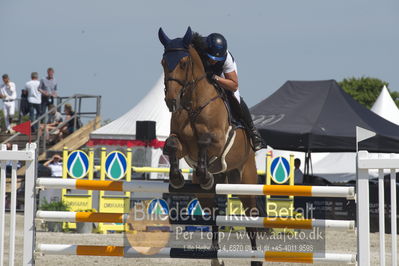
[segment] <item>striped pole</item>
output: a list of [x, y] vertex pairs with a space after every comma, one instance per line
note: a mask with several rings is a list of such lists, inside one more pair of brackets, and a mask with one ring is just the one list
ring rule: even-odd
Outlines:
[[154, 181], [136, 181], [132, 182], [118, 181], [102, 181], [94, 180], [72, 179], [68, 180], [47, 178], [37, 178], [37, 186], [43, 188], [59, 189], [60, 188], [91, 190], [118, 191], [165, 193], [182, 193], [186, 194], [199, 193], [207, 193], [225, 195], [229, 194], [242, 195], [262, 195], [285, 196], [325, 197], [339, 197], [351, 199], [355, 198], [355, 192], [354, 187], [332, 186], [301, 186], [279, 185], [266, 185], [244, 184], [216, 184], [215, 189], [208, 190], [204, 190], [195, 184], [187, 184], [181, 189], [176, 190], [169, 186], [169, 183]]
[[[311, 229], [316, 227], [340, 230], [354, 230], [355, 226], [355, 221], [339, 220], [300, 219], [288, 218], [252, 217], [246, 216], [215, 216], [217, 217], [194, 215], [178, 215], [178, 219], [172, 219], [172, 217], [165, 216], [165, 220], [157, 219], [151, 220], [149, 221], [178, 225], [192, 225], [215, 226], [240, 226], [258, 228], [281, 228], [304, 229]], [[43, 219], [47, 221], [62, 222], [93, 222], [116, 223], [127, 223], [129, 216], [128, 214], [114, 213], [79, 212], [46, 211], [38, 211], [35, 218]]]
[[[132, 166], [132, 168], [133, 172], [138, 173], [168, 173], [170, 172], [170, 168], [162, 168], [144, 167], [136, 167]], [[193, 173], [193, 169], [189, 168], [187, 169], [181, 169], [181, 172], [184, 173]]]
[[[170, 172], [170, 168], [163, 168], [145, 167], [138, 167], [132, 166], [131, 168], [133, 172], [138, 173], [168, 173]], [[193, 169], [191, 168], [183, 168], [179, 170], [183, 173], [193, 173]], [[265, 175], [265, 171], [263, 170], [257, 170], [257, 175]], [[102, 168], [98, 165], [97, 165], [93, 168], [97, 171], [98, 171]]]
[[67, 255], [90, 256], [114, 256], [132, 258], [170, 258], [193, 259], [247, 259], [260, 261], [273, 262], [309, 263], [320, 262], [356, 263], [356, 256], [352, 254], [318, 253], [281, 252], [261, 251], [231, 251], [202, 249], [172, 248], [161, 248], [157, 254], [151, 255], [146, 255], [139, 252], [140, 248], [136, 248], [119, 246], [99, 246], [77, 245], [40, 244], [39, 243], [37, 251], [42, 253], [45, 255]]

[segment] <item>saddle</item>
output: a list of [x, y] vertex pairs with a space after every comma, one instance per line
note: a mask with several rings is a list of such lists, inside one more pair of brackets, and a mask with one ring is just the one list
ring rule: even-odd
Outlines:
[[229, 123], [233, 128], [233, 129], [244, 128], [245, 130], [245, 125], [241, 108], [240, 104], [237, 100], [233, 93], [222, 88], [216, 83], [213, 83], [217, 91], [221, 97], [222, 98], [227, 110]]

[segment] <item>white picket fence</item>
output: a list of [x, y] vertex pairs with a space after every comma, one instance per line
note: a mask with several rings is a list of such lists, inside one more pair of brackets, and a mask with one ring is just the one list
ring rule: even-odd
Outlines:
[[24, 210], [24, 233], [23, 256], [23, 265], [34, 265], [34, 256], [33, 258], [35, 244], [34, 231], [34, 214], [36, 197], [35, 196], [35, 181], [37, 173], [37, 163], [36, 144], [27, 144], [25, 150], [18, 150], [17, 145], [13, 145], [11, 150], [7, 150], [6, 145], [2, 144], [0, 152], [0, 238], [0, 266], [3, 266], [4, 259], [5, 223], [5, 213], [6, 191], [6, 169], [7, 165], [11, 165], [11, 198], [10, 215], [9, 238], [9, 265], [13, 266], [15, 258], [16, 209], [17, 193], [17, 163], [25, 163], [26, 170], [25, 175], [25, 187]]
[[[36, 248], [34, 218], [36, 211], [36, 171], [37, 161], [36, 148], [35, 144], [30, 144], [23, 150], [18, 151], [16, 146], [13, 146], [13, 150], [7, 150], [3, 144], [0, 151], [0, 174], [1, 178], [0, 191], [0, 266], [3, 266], [4, 256], [5, 202], [6, 180], [6, 165], [11, 162], [12, 169], [11, 174], [11, 191], [10, 232], [9, 265], [14, 265], [15, 249], [15, 221], [16, 205], [17, 171], [17, 163], [22, 161], [26, 163], [25, 181], [24, 232], [23, 265], [35, 265], [34, 254]], [[376, 158], [371, 158], [367, 152], [361, 151], [358, 154], [358, 176], [356, 193], [357, 211], [357, 240], [358, 244], [357, 259], [358, 265], [370, 265], [370, 249], [369, 196], [369, 175], [368, 171], [371, 169], [379, 169], [379, 203], [380, 231], [385, 233], [384, 222], [385, 215], [384, 210], [384, 189], [383, 185], [384, 169], [390, 169], [391, 209], [392, 214], [397, 214], [396, 197], [397, 199], [396, 183], [396, 169], [399, 169], [399, 157], [392, 155], [389, 159]], [[397, 234], [396, 227], [397, 215], [391, 215], [392, 251], [391, 249], [392, 258], [391, 265], [397, 265]], [[385, 255], [384, 233], [380, 234], [380, 259], [381, 265], [385, 265]]]
[[369, 169], [378, 169], [379, 171], [378, 185], [379, 203], [379, 208], [380, 256], [380, 265], [385, 265], [385, 233], [384, 192], [384, 170], [390, 170], [390, 182], [391, 204], [391, 237], [392, 235], [391, 265], [398, 265], [397, 258], [397, 211], [396, 170], [399, 169], [399, 155], [393, 154], [388, 158], [371, 158], [370, 154], [366, 151], [358, 151], [357, 170], [357, 230], [358, 264], [362, 266], [365, 265], [370, 265], [370, 220], [369, 211], [370, 207], [369, 200]]

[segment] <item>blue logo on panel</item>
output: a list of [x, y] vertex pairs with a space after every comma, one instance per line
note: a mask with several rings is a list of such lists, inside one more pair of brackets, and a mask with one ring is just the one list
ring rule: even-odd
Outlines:
[[162, 199], [153, 199], [148, 206], [148, 207], [147, 211], [149, 215], [168, 215], [169, 211], [169, 207], [166, 201]]
[[109, 153], [105, 161], [105, 171], [107, 175], [110, 179], [117, 180], [118, 180], [124, 177], [126, 173], [127, 169], [127, 160], [124, 154], [118, 151], [114, 151], [114, 152]]
[[191, 215], [205, 215], [205, 213], [202, 208], [198, 199], [194, 199], [190, 201], [187, 208], [188, 210], [188, 214]]
[[70, 176], [77, 179], [83, 178], [87, 173], [89, 169], [89, 159], [86, 153], [82, 151], [77, 150], [70, 153], [67, 159], [67, 170]]
[[289, 161], [285, 158], [280, 156], [273, 159], [271, 165], [270, 170], [271, 176], [274, 182], [281, 184], [287, 182], [289, 177], [290, 171], [290, 166]]

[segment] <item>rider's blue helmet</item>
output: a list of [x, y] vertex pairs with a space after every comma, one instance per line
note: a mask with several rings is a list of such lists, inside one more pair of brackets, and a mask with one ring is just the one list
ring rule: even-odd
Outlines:
[[207, 44], [207, 53], [208, 57], [216, 61], [222, 61], [226, 59], [227, 53], [227, 42], [223, 35], [218, 33], [213, 33], [208, 36], [206, 40]]

